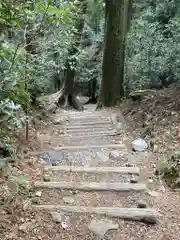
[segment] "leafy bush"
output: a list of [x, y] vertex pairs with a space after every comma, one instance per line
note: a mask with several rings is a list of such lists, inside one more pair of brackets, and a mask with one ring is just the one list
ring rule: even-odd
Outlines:
[[[179, 84], [180, 66], [179, 62], [180, 56], [180, 23], [178, 20], [178, 9], [176, 14], [173, 18], [169, 17], [168, 23], [163, 25], [157, 18], [157, 10], [155, 10], [150, 6], [145, 8], [144, 8], [139, 17], [135, 19], [132, 23], [131, 31], [128, 35], [127, 41], [126, 56], [126, 66], [125, 87], [127, 91], [130, 90], [166, 87], [172, 84]], [[158, 5], [157, 9], [162, 9], [162, 5]]]
[[180, 152], [176, 152], [170, 155], [165, 157], [165, 158], [161, 163], [159, 167], [157, 168], [157, 172], [160, 176], [163, 180], [164, 179], [168, 186], [172, 188], [179, 188], [180, 186]]

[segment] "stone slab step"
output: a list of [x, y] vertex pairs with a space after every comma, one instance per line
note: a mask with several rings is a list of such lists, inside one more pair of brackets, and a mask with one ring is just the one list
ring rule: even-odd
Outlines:
[[96, 182], [44, 182], [38, 181], [34, 183], [34, 187], [37, 188], [64, 189], [72, 190], [91, 191], [108, 191], [125, 192], [129, 192], [133, 191], [137, 192], [146, 191], [147, 189], [146, 184], [140, 183], [122, 183], [116, 182], [116, 183]]
[[34, 208], [51, 211], [61, 211], [75, 213], [84, 213], [93, 214], [104, 215], [108, 217], [114, 217], [127, 220], [136, 221], [140, 221], [149, 224], [155, 224], [157, 221], [159, 215], [157, 211], [154, 209], [148, 208], [144, 209], [136, 208], [128, 208], [108, 207], [90, 207], [78, 206], [58, 205], [33, 205]]
[[130, 174], [137, 174], [137, 176], [140, 172], [140, 169], [137, 167], [92, 167], [74, 166], [67, 166], [67, 165], [62, 166], [64, 165], [60, 166], [45, 166], [44, 168], [45, 170], [58, 171], [75, 172], [79, 172], [96, 173], [113, 173]]

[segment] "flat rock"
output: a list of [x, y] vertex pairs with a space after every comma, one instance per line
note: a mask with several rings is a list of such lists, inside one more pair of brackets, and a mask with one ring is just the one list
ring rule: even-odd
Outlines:
[[121, 133], [123, 128], [123, 124], [120, 122], [119, 122], [115, 125], [116, 133], [116, 134], [120, 134]]
[[160, 194], [156, 191], [150, 191], [149, 189], [148, 194], [153, 197], [156, 197]]
[[142, 201], [139, 201], [137, 205], [138, 208], [147, 208], [147, 206], [146, 202]]
[[101, 161], [105, 162], [109, 160], [109, 157], [106, 153], [102, 152], [98, 152], [96, 153], [97, 159], [98, 157]]
[[61, 223], [61, 225], [65, 230], [70, 224], [70, 220], [69, 216], [65, 215], [65, 213], [63, 212], [58, 212], [52, 211], [54, 212], [51, 212], [52, 217], [54, 221], [54, 222], [59, 223]]
[[64, 220], [64, 213], [58, 212], [51, 212], [52, 217], [55, 222], [58, 223], [62, 223], [60, 222]]
[[92, 160], [93, 160], [94, 156], [92, 156], [92, 153], [88, 151], [78, 151], [77, 149], [77, 152], [71, 152], [71, 154], [69, 154], [68, 160], [72, 162], [72, 164], [86, 165], [91, 164]]
[[135, 165], [130, 163], [126, 163], [125, 166], [128, 167], [135, 167]]
[[117, 123], [117, 118], [116, 114], [113, 113], [111, 116], [111, 121], [113, 124]]
[[19, 226], [19, 230], [22, 232], [26, 232], [32, 228], [33, 228], [33, 224], [30, 222], [27, 222], [23, 223], [23, 224]]
[[42, 192], [41, 191], [37, 191], [35, 195], [37, 197], [41, 197], [42, 196]]
[[140, 138], [138, 139], [137, 139], [132, 142], [132, 149], [135, 151], [142, 152], [146, 150], [147, 150], [148, 146], [149, 145], [145, 142], [146, 141]]
[[62, 161], [64, 158], [64, 153], [60, 151], [52, 150], [48, 151], [47, 151], [40, 154], [39, 157], [50, 164], [55, 165], [57, 165], [57, 163]]
[[102, 237], [110, 230], [116, 230], [120, 227], [119, 226], [118, 224], [114, 224], [111, 220], [99, 220], [93, 219], [90, 224], [89, 223], [88, 229], [95, 234]]
[[116, 151], [111, 151], [109, 154], [109, 159], [116, 160], [116, 161], [121, 160], [124, 158], [122, 157], [120, 152]]
[[63, 197], [63, 199], [64, 203], [69, 204], [73, 204], [74, 203], [74, 199], [72, 197], [67, 196]]
[[62, 124], [67, 121], [68, 121], [68, 118], [66, 117], [58, 116], [53, 119], [53, 123], [59, 125], [57, 124]]
[[9, 160], [9, 158], [3, 158], [1, 159], [0, 160], [0, 169], [5, 167], [7, 164]]
[[43, 180], [46, 182], [47, 182], [51, 181], [51, 177], [50, 176], [46, 174], [46, 175], [43, 176]]
[[132, 176], [130, 180], [130, 183], [134, 183], [132, 184], [138, 183], [138, 178], [134, 176]]

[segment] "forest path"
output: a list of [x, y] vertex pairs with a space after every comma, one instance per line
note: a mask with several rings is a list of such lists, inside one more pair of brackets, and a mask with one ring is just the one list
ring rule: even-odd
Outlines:
[[159, 214], [154, 208], [154, 204], [160, 200], [160, 187], [152, 178], [153, 169], [148, 167], [153, 157], [152, 153], [147, 151], [137, 153], [132, 151], [131, 142], [133, 137], [128, 129], [122, 116], [115, 114], [116, 110], [106, 109], [95, 111], [95, 106], [89, 104], [86, 110], [82, 112], [58, 110], [52, 117], [52, 123], [38, 135], [41, 143], [42, 152], [38, 157], [42, 164], [42, 178], [33, 184], [36, 190], [36, 198], [32, 207], [49, 211], [52, 217], [51, 222], [47, 225], [51, 232], [53, 240], [66, 239], [80, 240], [81, 239], [110, 239], [114, 240], [147, 239], [160, 239], [158, 228]]

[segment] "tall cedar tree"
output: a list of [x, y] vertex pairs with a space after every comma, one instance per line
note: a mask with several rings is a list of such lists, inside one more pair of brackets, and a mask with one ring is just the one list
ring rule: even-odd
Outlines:
[[105, 107], [115, 106], [120, 100], [124, 95], [123, 83], [124, 75], [124, 67], [125, 37], [128, 29], [130, 25], [131, 16], [132, 12], [132, 0], [105, 0], [105, 28], [104, 49], [103, 62], [102, 71], [103, 69], [99, 102], [98, 107], [107, 106]]
[[66, 67], [64, 75], [64, 81], [63, 86], [60, 92], [62, 92], [61, 93], [58, 100], [58, 105], [62, 106], [65, 108], [72, 107], [78, 110], [83, 110], [83, 105], [82, 107], [79, 101], [76, 97], [74, 86], [75, 71], [76, 65], [76, 58], [72, 56], [75, 56], [78, 52], [78, 47], [80, 42], [83, 29], [84, 25], [84, 16], [86, 12], [87, 6], [86, 0], [78, 0], [76, 4], [76, 9], [78, 13], [75, 20], [75, 26], [74, 24], [76, 31], [75, 30], [73, 34], [74, 36], [74, 42], [70, 49], [69, 48], [68, 58], [66, 62]]

